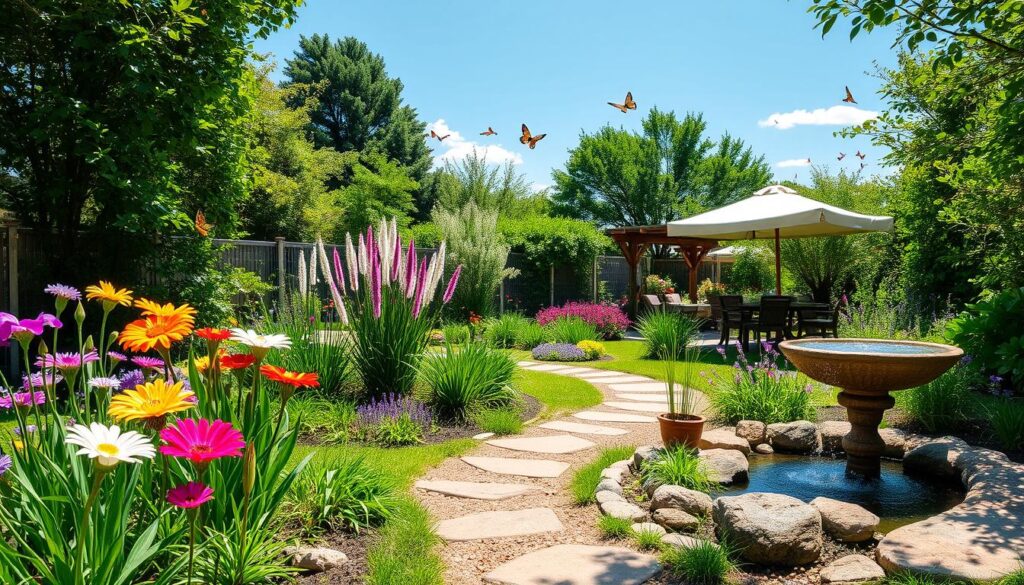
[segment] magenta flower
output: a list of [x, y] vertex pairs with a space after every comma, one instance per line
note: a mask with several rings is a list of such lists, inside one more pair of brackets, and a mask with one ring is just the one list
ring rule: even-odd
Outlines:
[[449, 281], [443, 297], [443, 303], [447, 304], [451, 299], [453, 295], [461, 273], [462, 267], [461, 264], [456, 267]]
[[412, 314], [414, 318], [418, 317], [422, 308], [424, 293], [426, 288], [427, 266], [427, 260], [425, 256], [421, 261], [416, 284], [414, 305]]
[[209, 487], [201, 483], [195, 482], [191, 482], [172, 488], [168, 492], [166, 498], [168, 502], [176, 507], [184, 509], [194, 509], [213, 499], [213, 490]]
[[229, 423], [218, 419], [212, 422], [205, 420], [182, 419], [160, 431], [160, 437], [166, 444], [160, 447], [160, 452], [165, 455], [187, 459], [201, 467], [207, 465], [210, 461], [223, 457], [241, 457], [245, 444], [242, 434]]
[[35, 388], [41, 388], [45, 386], [54, 386], [64, 380], [63, 376], [59, 374], [54, 374], [51, 372], [37, 372], [27, 376], [22, 376], [22, 390], [29, 391]]
[[122, 362], [128, 359], [126, 355], [120, 352], [116, 351], [109, 351], [105, 354], [112, 362], [117, 363]]
[[345, 291], [345, 284], [344, 273], [340, 255], [336, 246], [333, 250], [332, 258], [333, 262], [337, 290], [343, 294]]
[[132, 363], [144, 369], [162, 370], [166, 363], [161, 359], [149, 356], [134, 356], [130, 359]]
[[62, 371], [76, 370], [82, 367], [82, 365], [99, 361], [98, 352], [94, 349], [86, 353], [82, 354], [71, 352], [65, 352], [54, 354], [48, 354], [37, 358], [35, 365], [41, 368], [56, 368]]
[[45, 327], [50, 327], [58, 329], [62, 327], [62, 322], [53, 314], [41, 313], [34, 319], [19, 319], [14, 315], [0, 312], [0, 343], [5, 344], [12, 337], [16, 339], [22, 344], [26, 344], [34, 337], [42, 334]]
[[[374, 254], [371, 257], [371, 266], [370, 281], [372, 300], [374, 318], [379, 318], [381, 314], [382, 296], [382, 283], [381, 266], [379, 256]], [[372, 231], [370, 237], [372, 243]]]
[[15, 407], [22, 408], [29, 407], [33, 405], [41, 405], [46, 403], [46, 394], [42, 391], [36, 391], [34, 392], [19, 392], [12, 394], [8, 394], [0, 396], [0, 408], [7, 410]]
[[44, 292], [66, 301], [77, 301], [81, 299], [81, 294], [79, 290], [73, 287], [62, 284], [57, 283], [49, 285], [44, 288]]
[[536, 316], [537, 322], [541, 325], [545, 325], [561, 317], [577, 317], [594, 326], [604, 339], [616, 339], [622, 336], [630, 324], [629, 318], [621, 308], [612, 304], [574, 302], [570, 302], [560, 307], [548, 307], [538, 312]]

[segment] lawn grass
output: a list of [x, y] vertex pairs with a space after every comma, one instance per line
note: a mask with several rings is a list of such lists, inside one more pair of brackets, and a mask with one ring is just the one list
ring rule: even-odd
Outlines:
[[540, 416], [553, 417], [565, 412], [581, 410], [601, 403], [603, 399], [602, 393], [592, 385], [580, 379], [549, 373], [517, 369], [513, 382], [514, 386], [524, 393], [537, 399], [545, 407]]
[[613, 446], [602, 450], [598, 457], [586, 465], [577, 470], [570, 484], [573, 500], [578, 505], [587, 505], [595, 502], [596, 487], [601, 482], [601, 474], [604, 469], [614, 463], [632, 457], [635, 446]]

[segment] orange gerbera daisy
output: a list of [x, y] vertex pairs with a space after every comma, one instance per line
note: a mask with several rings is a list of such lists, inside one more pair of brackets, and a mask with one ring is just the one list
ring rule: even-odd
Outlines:
[[255, 356], [248, 354], [228, 354], [230, 355], [225, 355], [220, 358], [220, 365], [222, 369], [231, 370], [243, 369], [251, 366], [255, 361]]
[[118, 289], [109, 282], [101, 280], [97, 285], [90, 285], [85, 288], [86, 293], [86, 298], [90, 300], [97, 300], [103, 303], [105, 310], [111, 310], [115, 305], [130, 306], [132, 299], [132, 291], [124, 288]]
[[296, 388], [315, 387], [319, 386], [318, 373], [304, 373], [288, 371], [281, 367], [270, 365], [264, 365], [260, 367], [260, 371], [267, 379]]
[[223, 341], [228, 339], [231, 335], [230, 329], [205, 327], [196, 330], [194, 335], [209, 341]]
[[125, 326], [119, 337], [122, 347], [136, 352], [143, 353], [155, 349], [159, 352], [166, 352], [174, 342], [180, 341], [191, 333], [193, 328], [193, 318], [180, 315], [161, 316], [151, 315], [141, 319], [135, 320]]
[[161, 304], [144, 298], [140, 298], [135, 301], [134, 306], [138, 308], [142, 309], [141, 314], [145, 317], [151, 316], [162, 317], [170, 317], [177, 316], [187, 320], [192, 324], [197, 313], [196, 309], [187, 304], [176, 306], [172, 303]]
[[195, 406], [195, 396], [192, 391], [184, 389], [183, 382], [169, 383], [160, 378], [125, 391], [112, 397], [107, 415], [118, 421], [144, 420], [151, 428], [161, 428], [166, 415], [186, 410]]

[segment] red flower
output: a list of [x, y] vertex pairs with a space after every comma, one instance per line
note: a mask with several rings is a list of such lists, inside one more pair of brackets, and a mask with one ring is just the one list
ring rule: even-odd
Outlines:
[[201, 338], [212, 341], [223, 341], [228, 339], [232, 333], [227, 329], [205, 327], [207, 328], [201, 328], [194, 331], [195, 335]]
[[225, 355], [220, 358], [220, 368], [229, 370], [234, 369], [244, 369], [254, 364], [255, 358], [252, 354], [232, 354], [228, 355]]
[[270, 365], [264, 365], [260, 367], [260, 371], [267, 379], [291, 386], [295, 388], [314, 387], [319, 387], [318, 373], [304, 373], [288, 371], [281, 367]]

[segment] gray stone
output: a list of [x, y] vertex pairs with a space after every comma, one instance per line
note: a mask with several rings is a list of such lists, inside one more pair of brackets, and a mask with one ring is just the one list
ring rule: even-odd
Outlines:
[[602, 406], [616, 409], [637, 412], [659, 414], [667, 411], [667, 405], [660, 402], [637, 402], [615, 401], [605, 401]]
[[475, 435], [471, 438], [478, 440], [483, 440], [488, 439], [496, 435], [492, 432], [484, 432]]
[[827, 421], [820, 423], [819, 428], [821, 434], [822, 450], [827, 453], [843, 453], [842, 439], [851, 431], [851, 424], [846, 421]]
[[630, 431], [613, 427], [594, 425], [564, 421], [551, 421], [538, 425], [541, 428], [565, 432], [593, 435], [615, 436], [626, 434]]
[[906, 441], [908, 433], [899, 429], [891, 428], [879, 429], [879, 433], [885, 444], [883, 456], [891, 458], [898, 459], [903, 459], [906, 448]]
[[737, 435], [735, 429], [731, 427], [726, 427], [708, 431], [702, 434], [699, 444], [700, 450], [717, 449], [729, 449], [736, 450], [744, 454], [750, 454], [750, 444], [746, 439]]
[[625, 501], [622, 495], [608, 490], [600, 490], [595, 493], [595, 499], [599, 504], [612, 501]]
[[774, 450], [795, 453], [810, 453], [819, 449], [819, 439], [817, 426], [808, 421], [796, 421], [787, 423], [775, 423], [767, 426], [768, 435]]
[[[677, 548], [692, 548], [707, 543], [708, 541], [691, 536], [672, 533], [674, 534], [667, 534], [661, 538], [662, 543], [669, 546]], [[717, 549], [718, 545], [713, 544]]]
[[622, 489], [621, 484], [613, 479], [605, 478], [598, 483], [595, 491], [610, 491], [619, 495], [622, 495]]
[[883, 568], [866, 556], [860, 555], [849, 555], [840, 558], [823, 568], [820, 572], [820, 577], [822, 585], [850, 585], [867, 582], [881, 581], [885, 576]]
[[809, 503], [820, 512], [822, 519], [822, 527], [826, 533], [843, 542], [862, 542], [872, 538], [880, 520], [878, 516], [858, 505], [818, 496]]
[[642, 489], [649, 499], [651, 498], [657, 489], [661, 487], [663, 484], [660, 480], [650, 477], [651, 478], [644, 479], [641, 484]]
[[631, 503], [623, 501], [608, 501], [603, 503], [599, 504], [599, 508], [604, 515], [622, 519], [630, 520], [634, 522], [641, 522], [647, 519], [647, 514], [643, 509]]
[[554, 584], [591, 585], [641, 585], [660, 571], [660, 564], [655, 556], [639, 553], [625, 548], [615, 547], [562, 544], [534, 551], [504, 564], [484, 576], [484, 581], [504, 585], [550, 585]]
[[749, 446], [754, 447], [767, 441], [767, 428], [764, 422], [749, 420], [741, 420], [736, 425], [735, 435], [747, 440]]
[[700, 519], [685, 511], [672, 508], [659, 508], [652, 513], [652, 520], [667, 529], [675, 531], [684, 531], [691, 532], [696, 530], [700, 525]]
[[493, 511], [477, 513], [439, 522], [436, 527], [437, 535], [448, 541], [463, 541], [510, 537], [561, 531], [563, 527], [554, 511], [548, 508], [532, 508], [513, 511]]
[[638, 522], [631, 525], [631, 530], [635, 533], [645, 532], [658, 534], [660, 536], [666, 534], [666, 530], [658, 524], [651, 522]]
[[945, 478], [954, 478], [960, 476], [960, 471], [956, 465], [956, 461], [962, 453], [970, 449], [969, 445], [957, 437], [944, 437], [928, 443], [923, 444], [907, 452], [904, 457], [904, 469]]
[[644, 464], [657, 458], [660, 451], [658, 448], [651, 446], [640, 446], [635, 449], [632, 461], [634, 471], [639, 471]]
[[500, 500], [525, 494], [537, 490], [536, 486], [517, 484], [481, 482], [470, 482], [439, 480], [435, 481], [425, 480], [420, 480], [415, 483], [416, 488], [455, 497], [486, 500]]
[[305, 571], [314, 572], [322, 572], [336, 568], [348, 562], [348, 558], [345, 553], [327, 547], [288, 547], [284, 549], [285, 555], [289, 557], [289, 561], [291, 565]]
[[729, 485], [746, 482], [748, 478], [749, 464], [746, 456], [739, 450], [719, 449], [700, 450], [699, 457], [704, 463], [709, 479], [723, 485]]
[[736, 496], [721, 496], [714, 502], [713, 516], [720, 536], [727, 535], [738, 548], [745, 559], [751, 562], [767, 565], [792, 566], [809, 564], [817, 560], [821, 553], [823, 543], [820, 513], [813, 507], [795, 498], [781, 494], [753, 492]]
[[766, 443], [762, 443], [754, 447], [754, 451], [759, 454], [766, 455], [770, 455], [774, 453], [774, 449], [770, 444]]
[[651, 498], [650, 508], [652, 512], [662, 508], [669, 508], [683, 511], [698, 517], [707, 517], [711, 515], [713, 505], [711, 497], [705, 493], [674, 485], [662, 485], [655, 490]]
[[583, 411], [573, 414], [573, 417], [583, 420], [602, 422], [633, 423], [656, 423], [657, 419], [651, 416], [622, 413], [597, 411]]
[[620, 467], [607, 467], [602, 470], [601, 477], [607, 479], [611, 479], [621, 484], [625, 475], [628, 474], [628, 469]]

